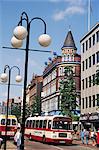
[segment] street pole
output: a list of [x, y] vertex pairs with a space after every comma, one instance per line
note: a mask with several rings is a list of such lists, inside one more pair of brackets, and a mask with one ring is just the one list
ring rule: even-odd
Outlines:
[[11, 75], [11, 71], [13, 68], [17, 68], [18, 70], [18, 77], [17, 75], [18, 79], [15, 81], [20, 82], [22, 79], [20, 75], [20, 69], [16, 66], [14, 66], [10, 68], [10, 66], [9, 65], [5, 65], [4, 69], [4, 73], [2, 74], [1, 75], [1, 79], [4, 83], [5, 82], [7, 81], [7, 76], [6, 72], [7, 68], [9, 72], [8, 73], [8, 84], [7, 97], [7, 105], [6, 109], [7, 107], [6, 112], [6, 116], [5, 127], [5, 131], [4, 144], [4, 150], [6, 150], [6, 147], [7, 143], [6, 145], [7, 141], [7, 129], [8, 121], [9, 107], [9, 102], [10, 88]]
[[7, 136], [7, 126], [8, 122], [7, 124], [8, 120], [8, 116], [9, 106], [9, 100], [10, 86], [10, 82], [11, 74], [11, 70], [9, 68], [9, 72], [8, 75], [9, 73], [8, 78], [9, 78], [8, 81], [8, 89], [7, 94], [8, 92], [7, 101], [7, 105], [6, 109], [7, 107], [6, 112], [6, 121], [5, 132], [4, 145], [4, 150], [6, 150]]
[[[29, 51], [47, 52], [50, 52], [51, 54], [51, 51], [37, 50], [33, 50], [29, 49], [29, 44], [30, 30], [30, 26], [31, 22], [37, 19], [42, 21], [44, 25], [44, 34], [42, 34], [39, 38], [39, 44], [42, 46], [47, 47], [51, 42], [51, 38], [50, 36], [46, 34], [46, 25], [45, 21], [41, 18], [40, 17], [36, 17], [32, 18], [29, 22], [29, 18], [26, 12], [22, 12], [21, 17], [19, 18], [21, 18], [19, 22], [17, 27], [15, 28], [17, 28], [14, 33], [14, 37], [11, 39], [11, 43], [13, 47], [14, 47], [16, 48], [5, 47], [2, 48], [15, 49], [15, 48], [17, 49], [22, 46], [22, 41], [25, 37], [26, 39], [26, 47], [27, 48], [23, 49], [22, 48], [20, 49], [25, 51], [25, 62], [24, 77], [24, 86], [23, 90], [24, 88], [23, 95], [23, 111], [22, 118], [21, 131], [22, 135], [21, 140], [21, 150], [24, 150], [24, 140], [25, 124], [25, 117], [26, 111], [25, 113], [26, 101], [26, 94], [27, 80], [28, 64], [28, 55]], [[25, 21], [26, 21], [27, 30], [25, 33], [25, 29], [22, 25], [22, 22]], [[23, 33], [23, 37], [21, 33], [21, 36], [19, 36], [22, 31]], [[17, 31], [21, 31], [19, 32], [17, 34]], [[25, 17], [22, 16], [25, 15]], [[19, 44], [18, 42], [19, 39]]]
[[[14, 48], [10, 47], [4, 47], [2, 48], [9, 49], [24, 50], [25, 52], [25, 62], [24, 77], [23, 99], [23, 108], [22, 121], [21, 130], [22, 134], [21, 141], [21, 150], [24, 150], [24, 140], [25, 124], [25, 117], [26, 111], [25, 113], [26, 101], [26, 94], [27, 80], [28, 64], [28, 53], [29, 51], [44, 52], [52, 53], [52, 51], [45, 50], [29, 49], [29, 44], [30, 30], [30, 26], [31, 22], [37, 19], [37, 20], [41, 20], [43, 22], [44, 26], [44, 33], [41, 35], [40, 35], [38, 40], [40, 45], [44, 47], [46, 47], [50, 45], [51, 41], [51, 37], [47, 34], [46, 33], [46, 25], [45, 21], [41, 18], [40, 17], [36, 17], [32, 18], [29, 22], [29, 18], [26, 12], [24, 12], [26, 11], [22, 12], [20, 19], [21, 18], [19, 22], [17, 27], [14, 30], [14, 35], [11, 40], [11, 43], [13, 47]], [[26, 48], [19, 48], [22, 46], [22, 42], [24, 42], [21, 40], [25, 39], [26, 37]], [[27, 30], [22, 26], [22, 22], [25, 21], [26, 21]], [[25, 15], [25, 17], [22, 16]]]

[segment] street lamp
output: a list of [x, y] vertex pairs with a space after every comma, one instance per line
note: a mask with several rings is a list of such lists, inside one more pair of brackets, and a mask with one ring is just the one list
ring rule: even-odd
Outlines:
[[[7, 100], [7, 104], [6, 117], [6, 121], [5, 132], [4, 145], [4, 150], [6, 150], [7, 134], [7, 127], [8, 121], [9, 107], [9, 100], [10, 88], [11, 74], [11, 70], [15, 68], [18, 69], [18, 74], [15, 79], [16, 79], [16, 82], [21, 82], [22, 81], [22, 77], [20, 75], [20, 69], [16, 66], [12, 66], [11, 69], [9, 65], [5, 65], [4, 69], [4, 73], [2, 73], [0, 77], [2, 83], [3, 82], [7, 82], [8, 80], [8, 87]], [[9, 72], [8, 75], [7, 75], [6, 71], [8, 68]]]
[[[45, 21], [41, 18], [40, 17], [36, 17], [32, 18], [29, 22], [29, 18], [26, 12], [22, 12], [20, 20], [17, 27], [14, 30], [13, 35], [14, 35], [11, 40], [11, 43], [14, 48], [19, 48], [21, 47], [24, 39], [26, 38], [26, 48], [24, 49], [21, 48], [23, 50], [25, 50], [25, 62], [24, 77], [24, 84], [23, 99], [23, 107], [22, 122], [21, 130], [22, 134], [21, 143], [21, 149], [24, 150], [24, 139], [25, 123], [25, 115], [26, 99], [26, 93], [27, 79], [28, 63], [28, 52], [32, 49], [29, 49], [29, 44], [30, 32], [30, 28], [31, 22], [37, 19], [42, 21], [44, 25], [44, 34], [40, 35], [40, 37], [38, 39], [39, 44], [44, 47], [50, 46], [49, 45], [51, 42], [51, 37], [47, 34], [46, 33], [46, 25]], [[26, 28], [22, 26], [23, 21], [26, 21], [26, 25], [27, 29]], [[48, 52], [52, 52], [51, 51], [35, 50], [32, 51]]]

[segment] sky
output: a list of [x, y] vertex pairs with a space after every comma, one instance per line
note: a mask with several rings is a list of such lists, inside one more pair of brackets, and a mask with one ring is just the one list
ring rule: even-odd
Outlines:
[[[40, 17], [46, 22], [47, 26], [47, 34], [51, 35], [52, 40], [51, 45], [45, 48], [41, 47], [38, 43], [38, 38], [43, 32], [44, 28], [42, 22], [39, 20], [35, 20], [31, 23], [29, 47], [32, 49], [55, 51], [57, 55], [61, 55], [61, 47], [62, 47], [67, 34], [70, 28], [72, 32], [77, 49], [77, 51], [80, 55], [80, 41], [84, 34], [85, 35], [88, 31], [88, 0], [0, 0], [0, 74], [2, 74], [4, 69], [5, 64], [10, 66], [10, 67], [14, 66], [14, 65], [19, 67], [20, 69], [21, 75], [24, 81], [24, 70], [25, 56], [25, 52], [20, 50], [11, 49], [7, 49], [1, 48], [4, 46], [11, 47], [11, 42], [10, 42], [13, 35], [13, 31], [14, 29], [17, 25], [20, 19], [21, 14], [24, 10], [26, 12], [30, 20], [35, 17]], [[42, 75], [45, 67], [44, 62], [48, 61], [48, 57], [49, 57], [53, 58], [53, 54], [51, 53], [29, 52], [28, 73], [28, 84], [29, 84], [32, 78], [33, 74]], [[15, 78], [17, 74], [17, 69], [13, 69], [11, 72], [10, 98], [18, 97], [22, 95], [23, 81], [19, 84], [15, 83]], [[90, 22], [91, 24], [90, 28], [92, 28], [98, 21], [99, 23], [99, 0], [91, 0], [91, 18]], [[5, 101], [7, 98], [7, 85], [0, 82], [0, 102]], [[22, 26], [26, 27], [26, 22], [24, 21]], [[24, 39], [24, 43], [22, 48], [25, 48], [25, 44], [26, 42]], [[8, 69], [7, 72], [8, 74]], [[17, 84], [15, 85], [12, 84]]]

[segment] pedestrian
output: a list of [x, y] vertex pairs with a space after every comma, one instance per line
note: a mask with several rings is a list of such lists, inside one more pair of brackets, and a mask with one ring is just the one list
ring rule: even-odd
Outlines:
[[20, 126], [19, 128], [18, 126], [17, 131], [14, 137], [14, 142], [15, 142], [17, 146], [17, 150], [21, 150], [20, 146], [21, 148], [21, 135], [22, 137], [20, 130]]
[[85, 132], [86, 144], [87, 145], [88, 145], [89, 139], [89, 133], [88, 128]]
[[80, 133], [80, 137], [81, 137], [82, 144], [84, 144], [84, 129], [82, 129]]
[[90, 137], [92, 141], [92, 146], [95, 146], [96, 144], [96, 134], [94, 130], [92, 130], [90, 134]]
[[99, 147], [99, 127], [96, 135], [96, 139], [97, 147]]
[[1, 137], [0, 140], [0, 149], [3, 143], [3, 139]]

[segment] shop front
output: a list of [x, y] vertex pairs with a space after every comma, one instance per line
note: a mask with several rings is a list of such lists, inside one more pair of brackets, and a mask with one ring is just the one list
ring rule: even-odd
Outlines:
[[82, 128], [89, 129], [95, 129], [97, 131], [99, 127], [99, 113], [89, 113], [87, 114], [81, 114], [80, 119], [81, 125], [82, 123]]

